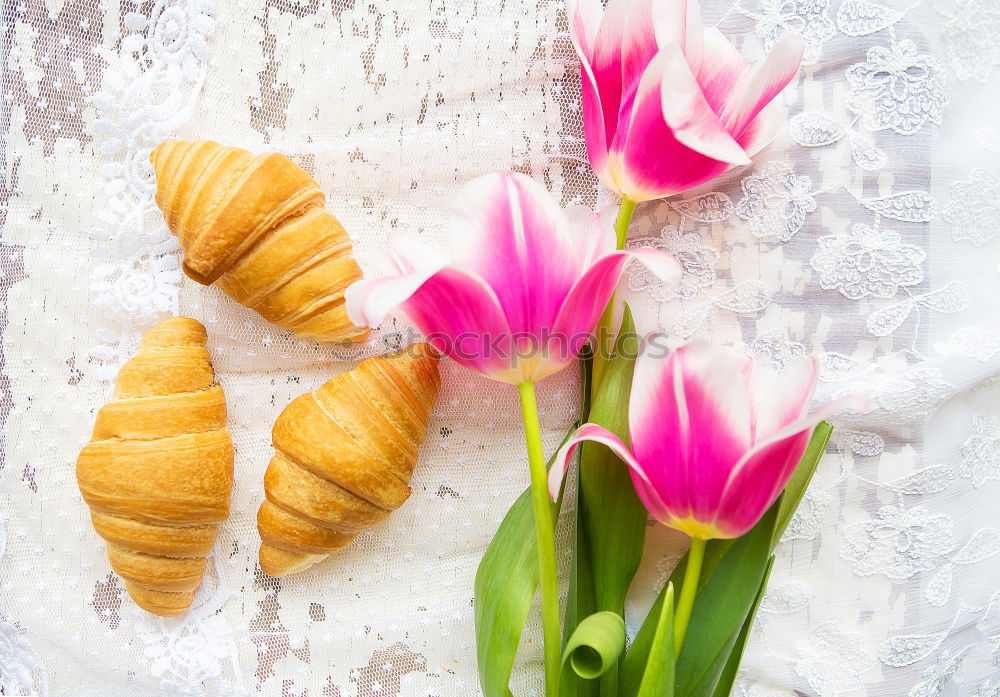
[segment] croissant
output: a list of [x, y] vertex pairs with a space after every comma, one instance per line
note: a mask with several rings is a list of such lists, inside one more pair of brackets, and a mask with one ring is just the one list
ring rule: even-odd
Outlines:
[[426, 344], [417, 344], [398, 354], [368, 358], [351, 371], [336, 376], [314, 392], [299, 396], [284, 409], [274, 425], [272, 437], [275, 453], [264, 476], [265, 498], [257, 513], [258, 530], [262, 541], [259, 557], [261, 569], [273, 577], [303, 570], [350, 543], [358, 532], [384, 519], [407, 499], [411, 491], [408, 485], [440, 386], [437, 351]]
[[105, 540], [112, 569], [124, 580], [127, 591], [140, 607], [158, 616], [175, 616], [187, 610], [199, 585], [221, 521], [227, 519], [233, 479], [234, 450], [226, 423], [226, 406], [222, 389], [214, 380], [203, 326], [192, 318], [176, 317], [158, 324], [145, 335], [135, 356], [119, 370], [113, 400], [99, 410], [91, 440], [78, 456], [76, 471], [80, 490], [90, 509], [94, 529]]
[[235, 300], [299, 336], [320, 341], [361, 341], [369, 330], [354, 326], [347, 317], [344, 301], [344, 289], [362, 276], [348, 235], [337, 219], [323, 208], [325, 198], [314, 179], [286, 156], [276, 153], [255, 155], [245, 150], [208, 141], [191, 142], [168, 139], [151, 152], [151, 160], [157, 179], [156, 201], [170, 230], [176, 235], [184, 252], [183, 271], [192, 279], [206, 285], [214, 283]]

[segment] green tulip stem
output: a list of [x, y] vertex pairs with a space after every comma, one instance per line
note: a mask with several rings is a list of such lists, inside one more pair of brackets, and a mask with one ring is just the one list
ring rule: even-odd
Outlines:
[[622, 198], [618, 215], [615, 223], [616, 243], [616, 248], [620, 250], [624, 249], [628, 230], [637, 203], [627, 198]]
[[533, 508], [538, 551], [542, 608], [545, 678], [545, 697], [554, 697], [558, 696], [561, 659], [560, 622], [552, 509], [548, 492], [547, 471], [541, 439], [540, 425], [537, 407], [535, 385], [529, 381], [518, 384], [530, 470]]
[[688, 559], [674, 621], [675, 643], [675, 655], [679, 655], [687, 629], [696, 595], [706, 547], [706, 540], [692, 536]]
[[[592, 394], [596, 394], [600, 384], [606, 362], [610, 356], [611, 348], [614, 344], [612, 336], [612, 324], [615, 302], [614, 293], [609, 300], [600, 318], [595, 332], [596, 340], [593, 363], [592, 376]], [[637, 203], [627, 198], [622, 198], [614, 229], [616, 237], [616, 250], [624, 249], [629, 226]]]

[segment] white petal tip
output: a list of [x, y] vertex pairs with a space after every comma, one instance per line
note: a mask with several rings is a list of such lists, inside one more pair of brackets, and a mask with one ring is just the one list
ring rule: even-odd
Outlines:
[[562, 482], [565, 476], [565, 465], [561, 464], [558, 459], [553, 465], [549, 472], [548, 483], [548, 492], [552, 502], [558, 499], [562, 486]]
[[345, 306], [346, 312], [349, 320], [357, 326], [377, 326], [377, 324], [369, 324], [368, 318], [365, 317], [360, 299], [362, 297], [364, 280], [358, 280], [351, 284], [344, 292]]

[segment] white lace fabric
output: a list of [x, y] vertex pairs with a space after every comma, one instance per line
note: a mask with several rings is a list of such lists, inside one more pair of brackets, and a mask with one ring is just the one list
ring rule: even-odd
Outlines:
[[[405, 506], [311, 571], [276, 580], [259, 573], [255, 522], [274, 419], [287, 402], [363, 358], [409, 340], [403, 322], [391, 322], [360, 347], [320, 346], [294, 339], [216, 290], [190, 282], [179, 272], [179, 251], [154, 205], [149, 150], [170, 136], [286, 152], [315, 176], [350, 234], [365, 271], [392, 231], [406, 231], [442, 248], [450, 203], [461, 184], [487, 171], [517, 169], [545, 183], [565, 206], [614, 204], [589, 171], [582, 136], [578, 69], [561, 0], [403, 3], [326, 0], [153, 1], [13, 0], [3, 5], [0, 287], [0, 692], [6, 695], [263, 695], [341, 697], [455, 696], [477, 694], [471, 584], [479, 558], [511, 502], [528, 483], [515, 391], [443, 362], [444, 386]], [[664, 286], [636, 266], [623, 283], [642, 328], [736, 344], [780, 363], [805, 352], [822, 356], [821, 397], [862, 391], [878, 406], [873, 415], [841, 417], [813, 485], [785, 535], [736, 688], [741, 697], [870, 697], [1000, 696], [1000, 301], [997, 294], [1000, 211], [1000, 6], [993, 0], [704, 0], [704, 14], [755, 60], [785, 31], [801, 32], [808, 48], [802, 74], [785, 93], [788, 126], [754, 164], [683, 198], [639, 206], [629, 242], [669, 250], [686, 272], [676, 285]], [[227, 399], [237, 455], [234, 501], [193, 608], [181, 618], [160, 620], [138, 611], [109, 567], [75, 483], [74, 462], [119, 367], [148, 326], [176, 312], [206, 323], [213, 360]], [[678, 536], [651, 525], [647, 554], [629, 602], [633, 629], [680, 553]], [[546, 447], [551, 453], [578, 414], [577, 380], [571, 368], [539, 387]], [[531, 619], [514, 672], [516, 694], [540, 694], [540, 627]]]

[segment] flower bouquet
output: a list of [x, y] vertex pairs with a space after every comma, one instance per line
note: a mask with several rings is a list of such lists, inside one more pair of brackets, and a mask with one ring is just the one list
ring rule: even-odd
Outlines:
[[[846, 400], [809, 412], [818, 372], [816, 359], [800, 356], [781, 370], [733, 349], [697, 341], [670, 351], [660, 336], [636, 336], [628, 305], [615, 332], [615, 288], [628, 260], [635, 259], [664, 281], [677, 280], [679, 263], [663, 250], [624, 248], [635, 205], [690, 190], [742, 164], [771, 141], [783, 118], [775, 98], [797, 73], [804, 49], [800, 36], [782, 37], [762, 63], [751, 66], [716, 28], [704, 29], [694, 0], [612, 0], [604, 10], [598, 0], [583, 0], [568, 7], [570, 30], [581, 63], [582, 115], [590, 164], [601, 181], [622, 198], [616, 222], [595, 214], [583, 230], [573, 226], [544, 188], [521, 174], [489, 175], [469, 183], [460, 195], [449, 236], [450, 260], [403, 236], [391, 241], [390, 275], [356, 283], [347, 294], [348, 313], [357, 324], [377, 325], [391, 310], [403, 309], [436, 348], [471, 370], [519, 388], [532, 486], [512, 506], [481, 562], [474, 587], [480, 683], [486, 697], [506, 697], [523, 627], [540, 586], [546, 695], [598, 695], [605, 697], [728, 695], [774, 558], [770, 555], [803, 494], [831, 433], [824, 415], [847, 406]], [[625, 637], [625, 597], [641, 559], [649, 516], [690, 536], [690, 546], [630, 644]], [[535, 383], [577, 361], [582, 369], [583, 395], [580, 424], [546, 464], [535, 398]], [[565, 607], [560, 610], [554, 530], [566, 474], [577, 452], [574, 540]]]

